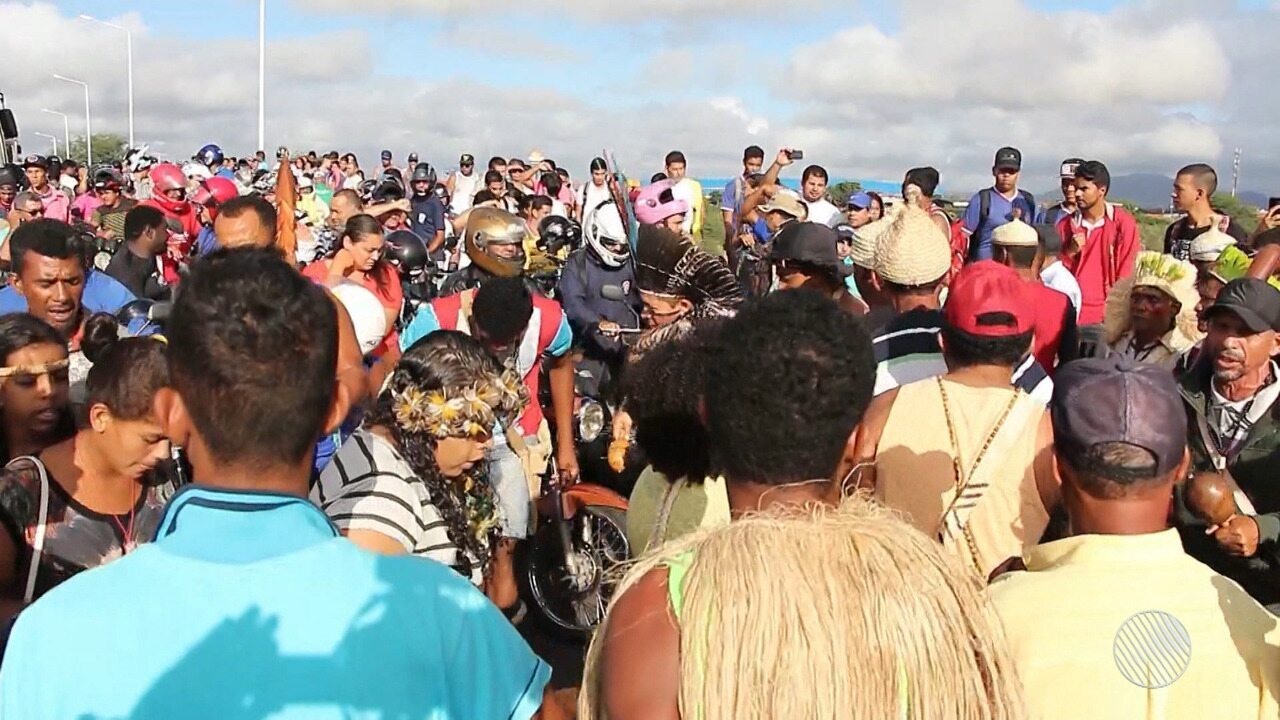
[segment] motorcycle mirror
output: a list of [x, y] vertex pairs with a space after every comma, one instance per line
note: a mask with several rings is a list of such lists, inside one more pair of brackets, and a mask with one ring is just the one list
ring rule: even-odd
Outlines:
[[625, 301], [626, 297], [624, 292], [620, 286], [611, 284], [602, 286], [600, 293], [603, 298], [613, 301]]

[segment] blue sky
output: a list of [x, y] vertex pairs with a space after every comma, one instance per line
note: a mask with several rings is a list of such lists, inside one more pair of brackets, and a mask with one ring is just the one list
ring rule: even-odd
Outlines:
[[[955, 0], [789, 0], [487, 0], [269, 0], [267, 144], [351, 148], [368, 158], [384, 145], [402, 155], [412, 148], [446, 169], [460, 152], [513, 155], [536, 148], [579, 168], [608, 144], [637, 176], [656, 170], [666, 149], [683, 149], [695, 175], [720, 176], [734, 172], [744, 144], [800, 146], [837, 176], [892, 179], [912, 165], [936, 164], [946, 187], [967, 188], [984, 183], [995, 146], [1021, 146], [1034, 187], [1052, 186], [1052, 173], [1062, 156], [1097, 156], [1121, 172], [1165, 172], [1194, 160], [1228, 166], [1232, 147], [1245, 147], [1248, 186], [1280, 185], [1280, 93], [1274, 93], [1274, 40], [1280, 30], [1280, 9], [1265, 0]], [[213, 140], [237, 153], [256, 148], [256, 3], [251, 0], [160, 1], [0, 0], [0, 11], [17, 21], [0, 27], [0, 40], [11, 46], [28, 36], [71, 37], [74, 48], [40, 61], [16, 58], [3, 91], [31, 130], [57, 132], [61, 123], [37, 112], [48, 103], [76, 112], [70, 89], [46, 83], [50, 65], [94, 83], [95, 128], [119, 133], [124, 115], [120, 38], [74, 19], [80, 12], [115, 17], [144, 32], [135, 33], [138, 127], [143, 140], [175, 156]]]

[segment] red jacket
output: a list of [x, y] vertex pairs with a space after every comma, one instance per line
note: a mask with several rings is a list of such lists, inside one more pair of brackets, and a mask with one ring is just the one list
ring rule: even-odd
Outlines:
[[1064, 355], [1059, 355], [1064, 342], [1069, 349], [1077, 342], [1076, 333], [1075, 309], [1066, 295], [1045, 285], [1037, 280], [1030, 281], [1034, 300], [1035, 321], [1032, 353], [1051, 378], [1058, 364], [1075, 358], [1075, 353], [1070, 351]]
[[169, 252], [160, 256], [166, 282], [171, 285], [176, 285], [181, 277], [179, 267], [186, 262], [191, 248], [200, 232], [201, 226], [196, 205], [187, 203], [187, 212], [179, 214], [172, 212], [153, 200], [146, 200], [139, 204], [156, 208], [164, 214], [168, 222], [169, 237], [168, 242]]
[[1108, 203], [1101, 225], [1090, 230], [1084, 227], [1080, 210], [1061, 219], [1056, 226], [1063, 242], [1062, 263], [1075, 276], [1081, 288], [1082, 302], [1078, 321], [1081, 326], [1101, 323], [1104, 318], [1106, 297], [1116, 282], [1133, 274], [1137, 256], [1142, 247], [1135, 219], [1124, 208]]

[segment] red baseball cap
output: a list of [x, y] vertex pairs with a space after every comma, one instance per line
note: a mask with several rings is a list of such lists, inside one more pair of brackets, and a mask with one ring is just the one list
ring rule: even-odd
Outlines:
[[973, 263], [962, 268], [952, 281], [944, 308], [944, 318], [950, 326], [968, 334], [983, 337], [1008, 337], [1030, 332], [1034, 325], [1033, 298], [1028, 285], [1015, 270], [997, 262], [988, 260]]

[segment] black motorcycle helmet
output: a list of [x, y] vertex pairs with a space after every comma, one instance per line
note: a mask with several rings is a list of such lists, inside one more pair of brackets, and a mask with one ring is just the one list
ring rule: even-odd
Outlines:
[[373, 198], [374, 192], [380, 185], [379, 181], [373, 178], [362, 181], [358, 187], [358, 192], [363, 202], [370, 202]]
[[414, 183], [422, 181], [426, 181], [434, 186], [437, 181], [437, 176], [433, 167], [429, 163], [423, 162], [417, 164], [414, 168], [412, 173], [410, 182]]
[[48, 167], [46, 173], [48, 180], [51, 185], [58, 185], [60, 180], [63, 161], [58, 155], [52, 155], [47, 157]]
[[100, 190], [113, 186], [117, 189], [123, 188], [124, 183], [124, 179], [122, 174], [112, 166], [108, 165], [100, 165], [94, 169], [92, 177], [92, 184], [94, 188]]
[[9, 163], [0, 166], [0, 185], [13, 185], [20, 191], [25, 190], [26, 181], [25, 172], [15, 164]]
[[538, 246], [545, 252], [553, 255], [558, 253], [564, 246], [574, 250], [580, 243], [582, 236], [581, 226], [576, 221], [555, 215], [550, 215], [541, 220], [538, 227]]
[[373, 203], [378, 204], [397, 201], [406, 198], [405, 188], [403, 184], [396, 175], [384, 174], [381, 179], [371, 191], [370, 198]]
[[411, 231], [403, 230], [398, 230], [388, 234], [385, 238], [385, 246], [384, 256], [388, 262], [396, 268], [403, 280], [417, 280], [426, 272], [429, 261], [429, 256], [426, 245], [420, 237]]

